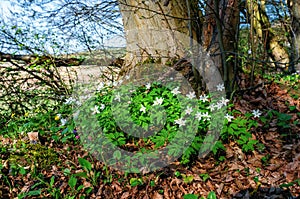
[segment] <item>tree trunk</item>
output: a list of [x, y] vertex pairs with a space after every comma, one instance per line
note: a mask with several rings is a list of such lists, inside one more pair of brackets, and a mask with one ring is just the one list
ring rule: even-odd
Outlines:
[[[160, 59], [164, 63], [170, 58], [179, 58], [183, 57], [185, 52], [190, 45], [189, 18], [192, 16], [189, 16], [186, 0], [165, 1], [163, 4], [158, 1], [129, 0], [125, 1], [123, 0], [119, 0], [119, 4], [121, 12], [126, 38], [127, 46], [126, 44], [127, 52], [125, 60], [125, 66], [124, 68], [125, 72], [133, 66], [140, 62], [144, 61], [149, 58]], [[193, 38], [197, 40], [197, 30], [194, 26], [190, 26], [193, 33]]]
[[292, 40], [292, 45], [291, 62], [291, 69], [289, 69], [293, 72], [296, 71], [300, 71], [300, 27], [300, 4], [298, 0], [288, 0], [288, 2], [287, 2], [290, 9], [292, 24], [291, 32]]
[[[160, 66], [168, 64], [172, 66], [175, 70], [180, 72], [187, 80], [195, 91], [197, 96], [204, 85], [201, 79], [199, 72], [196, 68], [197, 63], [193, 63], [200, 43], [202, 25], [200, 13], [201, 13], [196, 0], [176, 0], [172, 1], [166, 0], [164, 2], [151, 0], [147, 1], [139, 0], [119, 0], [119, 5], [121, 13], [125, 32], [127, 53], [125, 57], [125, 61], [121, 71], [120, 75], [126, 74], [130, 71], [134, 71], [136, 78], [140, 76], [136, 73], [141, 73], [142, 69], [144, 74], [146, 69], [148, 74], [158, 72], [162, 67]], [[146, 68], [141, 69], [141, 63], [150, 63], [155, 63], [150, 70]], [[209, 73], [214, 73], [213, 68]], [[185, 58], [192, 58], [187, 60]]]
[[[235, 54], [237, 47], [237, 34], [239, 22], [239, 15], [238, 0], [208, 0], [207, 2], [205, 23], [203, 29], [203, 45], [212, 56], [214, 62], [219, 68], [220, 71], [223, 76], [227, 91], [230, 92], [231, 84], [234, 78], [234, 60]], [[230, 61], [226, 61], [229, 56], [234, 57]]]
[[[208, 11], [205, 15], [209, 15], [206, 19], [206, 27], [202, 28], [201, 13], [196, 0], [175, 0], [171, 1], [165, 0], [164, 2], [151, 0], [147, 1], [139, 0], [119, 0], [119, 5], [122, 16], [127, 46], [127, 54], [125, 58], [125, 62], [121, 74], [127, 73], [133, 67], [138, 63], [140, 63], [150, 58], [153, 58], [165, 63], [173, 58], [178, 59], [185, 57], [185, 53], [191, 48], [198, 44], [203, 44], [202, 46], [207, 49], [211, 55], [216, 54], [212, 58], [215, 65], [219, 67], [221, 74], [225, 71], [224, 80], [228, 81], [233, 79], [233, 64], [228, 64], [229, 67], [221, 67], [226, 64], [226, 60], [229, 54], [225, 54], [225, 51], [231, 52], [235, 51], [237, 42], [236, 35], [239, 19], [238, 0], [223, 0], [218, 5], [220, 8], [209, 7], [213, 5], [213, 0], [209, 0]], [[217, 69], [205, 69], [205, 75], [210, 74], [215, 74]], [[215, 37], [216, 31], [221, 36], [219, 40]], [[222, 60], [220, 52], [224, 55]], [[216, 8], [219, 11], [215, 12]], [[213, 15], [208, 14], [209, 12]], [[196, 77], [194, 69], [193, 70]]]
[[[261, 0], [260, 3], [251, 0], [247, 0], [247, 9], [251, 23], [251, 27], [254, 31], [252, 38], [253, 43], [251, 44], [265, 43], [266, 50], [270, 57], [275, 62], [275, 66], [281, 68], [285, 69], [288, 65], [289, 61], [289, 56], [286, 50], [282, 44], [279, 43], [280, 39], [276, 37], [269, 21], [269, 19], [266, 13], [265, 2], [264, 0]], [[252, 52], [255, 57], [257, 46], [252, 46]]]

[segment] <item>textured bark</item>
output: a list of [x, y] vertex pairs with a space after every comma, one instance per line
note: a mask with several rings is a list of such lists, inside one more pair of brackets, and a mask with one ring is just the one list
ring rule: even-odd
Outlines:
[[[183, 56], [185, 50], [190, 46], [189, 29], [189, 16], [187, 6], [185, 0], [177, 0], [161, 3], [158, 1], [128, 0], [126, 1], [120, 0], [119, 4], [122, 15], [123, 22], [126, 38], [127, 46], [127, 51], [128, 53], [125, 59], [125, 65], [129, 67], [150, 57], [153, 58], [158, 58], [162, 59], [162, 62], [166, 62], [168, 58], [179, 58]], [[193, 36], [196, 40], [196, 30], [193, 26]]]
[[[288, 65], [289, 61], [289, 56], [286, 50], [283, 45], [279, 42], [280, 39], [276, 37], [269, 21], [269, 19], [266, 13], [265, 5], [265, 1], [261, 0], [259, 4], [257, 1], [247, 0], [247, 9], [251, 22], [251, 27], [254, 31], [254, 35], [250, 35], [254, 38], [251, 39], [256, 43], [265, 43], [266, 45], [266, 51], [274, 62], [275, 62], [276, 67], [278, 67], [286, 69]], [[256, 47], [252, 46], [252, 53], [256, 54]]]
[[[237, 47], [237, 35], [239, 20], [239, 15], [238, 0], [223, 0], [219, 1], [215, 0], [207, 0], [206, 16], [205, 23], [203, 29], [203, 45], [210, 53], [214, 62], [218, 67], [223, 76], [223, 78], [228, 87], [232, 81], [234, 76], [233, 63], [229, 61], [227, 64], [225, 60], [230, 56], [236, 56], [231, 52], [235, 52]], [[218, 20], [221, 26], [222, 27], [218, 28]], [[223, 53], [224, 57], [222, 60], [221, 53]], [[219, 5], [215, 6], [216, 1]]]
[[292, 71], [296, 71], [294, 70], [300, 71], [300, 47], [300, 4], [299, 0], [288, 0], [287, 2], [290, 9], [292, 24], [291, 37], [292, 35], [292, 46], [293, 50], [292, 52], [291, 59]]
[[[226, 59], [229, 54], [224, 54], [225, 58], [222, 63], [220, 52], [220, 44], [224, 44], [224, 48], [221, 52], [228, 51], [235, 51], [236, 47], [236, 35], [239, 19], [238, 0], [223, 0], [219, 3], [220, 7], [217, 12], [214, 11], [213, 0], [209, 0], [209, 4], [207, 9], [205, 22], [206, 26], [202, 27], [202, 16], [196, 0], [183, 0], [163, 1], [165, 2], [151, 0], [147, 1], [141, 0], [119, 0], [119, 4], [122, 16], [127, 45], [127, 54], [125, 58], [125, 63], [122, 69], [121, 75], [127, 72], [138, 63], [142, 62], [149, 58], [159, 58], [163, 64], [170, 59], [175, 58], [178, 60], [185, 57], [185, 54], [191, 46], [196, 47], [197, 44], [201, 44], [212, 56], [214, 63], [210, 63], [219, 67], [221, 74], [224, 71], [221, 64], [226, 64]], [[199, 55], [199, 57], [193, 65], [203, 65], [199, 75], [209, 77], [219, 72], [217, 68], [211, 69], [208, 68], [209, 63], [201, 63], [204, 55]], [[226, 68], [227, 74], [224, 76], [226, 80], [233, 80], [233, 64], [228, 64], [230, 69]], [[216, 38], [216, 32], [222, 35], [221, 39], [221, 43]], [[216, 19], [222, 28], [219, 31], [216, 26]], [[209, 81], [203, 80], [207, 83]]]

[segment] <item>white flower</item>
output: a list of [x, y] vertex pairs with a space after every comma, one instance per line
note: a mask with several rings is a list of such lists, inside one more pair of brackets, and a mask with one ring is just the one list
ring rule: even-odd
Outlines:
[[259, 115], [263, 114], [259, 111], [261, 110], [256, 109], [258, 110], [253, 110], [252, 113], [254, 116], [254, 118], [259, 117], [261, 116]]
[[101, 104], [100, 109], [103, 110], [105, 109], [105, 104]]
[[190, 99], [192, 99], [196, 97], [195, 92], [189, 92], [189, 94], [185, 95]]
[[79, 113], [80, 115], [80, 110], [77, 110], [73, 115], [74, 120], [75, 119], [78, 119]]
[[104, 88], [104, 83], [102, 82], [97, 86], [96, 90], [100, 91], [101, 90]]
[[121, 96], [118, 92], [115, 96], [114, 100], [119, 101], [120, 103], [120, 100]]
[[64, 104], [68, 105], [71, 104], [76, 101], [73, 97], [68, 97], [70, 98], [66, 99], [66, 102]]
[[228, 121], [229, 122], [233, 121], [231, 120], [234, 119], [234, 116], [232, 116], [227, 113], [225, 116], [225, 117]]
[[129, 80], [130, 79], [130, 75], [126, 75], [125, 78], [127, 80]]
[[217, 106], [213, 103], [210, 103], [208, 107], [210, 110], [210, 111], [214, 111], [216, 107]]
[[151, 88], [151, 84], [149, 82], [145, 85], [147, 90], [149, 90]]
[[206, 102], [207, 101], [208, 103], [209, 99], [208, 101], [208, 96], [204, 94], [205, 95], [201, 95], [200, 98], [200, 99], [202, 102]]
[[249, 55], [253, 54], [252, 53], [251, 49], [249, 49], [248, 52]]
[[96, 104], [92, 109], [91, 107], [91, 111], [93, 111], [92, 114], [94, 115], [101, 112], [99, 112], [99, 108]]
[[192, 108], [188, 106], [186, 110], [185, 111], [186, 114], [189, 115], [192, 113], [193, 109]]
[[202, 113], [201, 112], [197, 112], [195, 116], [197, 120], [198, 118], [199, 122], [202, 118]]
[[174, 120], [175, 124], [178, 124], [180, 126], [178, 127], [185, 126], [186, 121], [181, 118], [180, 118], [176, 120]]
[[81, 106], [83, 104], [78, 100], [75, 102], [77, 106]]
[[211, 117], [208, 112], [204, 112], [206, 113], [202, 114], [202, 117], [204, 118], [204, 122], [206, 120], [210, 120]]
[[63, 118], [62, 117], [60, 121], [62, 126], [65, 126], [67, 122], [67, 120]]
[[162, 98], [157, 98], [157, 96], [154, 102], [153, 106], [157, 105], [161, 105], [162, 104], [164, 99]]
[[117, 86], [119, 82], [117, 81], [115, 81], [111, 84], [115, 87]]
[[223, 91], [225, 89], [224, 84], [218, 84], [217, 87], [217, 91]]
[[141, 106], [140, 111], [144, 113], [146, 113], [146, 107], [142, 105]]
[[223, 97], [222, 96], [221, 103], [221, 105], [222, 103], [225, 107], [229, 101], [229, 100]]
[[220, 110], [223, 106], [223, 103], [221, 102], [217, 102], [216, 106], [214, 106], [218, 109], [216, 110]]
[[210, 120], [211, 117], [208, 112], [203, 113], [199, 112], [197, 112], [195, 116], [197, 120], [198, 118], [199, 122], [203, 117], [204, 121], [206, 120]]
[[91, 94], [87, 94], [85, 95], [81, 95], [80, 98], [82, 100], [86, 100], [90, 98], [91, 98]]
[[175, 88], [170, 92], [174, 95], [176, 95], [182, 93], [179, 91], [179, 87], [177, 87]]

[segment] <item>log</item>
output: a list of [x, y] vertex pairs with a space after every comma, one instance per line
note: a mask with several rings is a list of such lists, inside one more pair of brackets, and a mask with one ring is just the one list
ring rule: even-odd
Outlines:
[[8, 62], [13, 60], [22, 61], [30, 65], [37, 64], [35, 65], [48, 64], [53, 64], [57, 67], [64, 66], [77, 66], [81, 64], [84, 60], [85, 59], [71, 58], [57, 58], [50, 56], [42, 55], [44, 56], [32, 55], [21, 55], [9, 54], [1, 52], [0, 53], [0, 61], [4, 61]]

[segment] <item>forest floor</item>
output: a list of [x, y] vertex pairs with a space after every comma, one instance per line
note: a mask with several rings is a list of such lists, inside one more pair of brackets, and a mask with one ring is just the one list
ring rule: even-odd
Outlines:
[[[227, 150], [224, 154], [225, 160], [217, 160], [212, 153], [201, 159], [195, 158], [190, 165], [182, 165], [179, 161], [157, 171], [144, 174], [126, 174], [105, 166], [84, 149], [78, 140], [63, 142], [57, 142], [51, 137], [43, 136], [46, 141], [36, 144], [25, 144], [19, 140], [0, 135], [1, 152], [0, 157], [0, 198], [123, 198], [152, 199], [173, 198], [215, 198], [208, 193], [214, 192], [217, 198], [287, 198], [300, 197], [300, 104], [299, 79], [292, 83], [269, 81], [257, 77], [255, 84], [260, 86], [237, 93], [232, 100], [233, 105], [230, 109], [234, 109], [242, 113], [250, 112], [259, 109], [268, 120], [263, 122], [258, 119], [258, 126], [251, 129], [252, 137], [265, 146], [263, 150], [256, 149], [245, 153], [236, 142], [230, 141], [224, 144]], [[22, 149], [17, 149], [18, 155], [28, 159], [35, 154], [31, 149], [54, 153], [58, 156], [53, 161], [49, 160], [50, 154], [43, 155], [50, 161], [39, 159], [39, 165], [30, 164], [23, 166], [16, 164], [13, 168], [7, 160], [17, 153], [13, 150], [18, 147], [26, 149], [28, 154], [23, 154]], [[90, 163], [84, 163], [82, 159], [86, 160]], [[242, 85], [246, 88], [250, 85]]]

